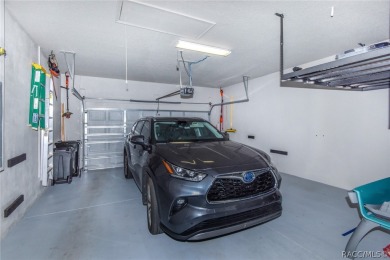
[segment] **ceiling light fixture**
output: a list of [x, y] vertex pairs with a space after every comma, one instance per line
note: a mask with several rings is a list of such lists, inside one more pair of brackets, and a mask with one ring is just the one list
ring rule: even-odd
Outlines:
[[223, 49], [209, 46], [185, 41], [179, 40], [177, 45], [176, 46], [176, 47], [181, 49], [185, 49], [202, 52], [205, 53], [219, 55], [223, 56], [227, 56], [232, 52], [229, 50]]

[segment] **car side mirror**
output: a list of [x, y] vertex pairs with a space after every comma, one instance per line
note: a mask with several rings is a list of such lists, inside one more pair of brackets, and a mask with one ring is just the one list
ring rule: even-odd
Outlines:
[[228, 132], [225, 131], [223, 134], [225, 140], [230, 140], [230, 136]]
[[130, 141], [132, 144], [144, 146], [145, 145], [144, 140], [144, 136], [142, 135], [135, 135], [131, 137]]
[[143, 149], [149, 152], [149, 154], [152, 150], [152, 146], [148, 144], [145, 143], [144, 136], [142, 135], [136, 135], [131, 137], [130, 142], [135, 145], [141, 145]]

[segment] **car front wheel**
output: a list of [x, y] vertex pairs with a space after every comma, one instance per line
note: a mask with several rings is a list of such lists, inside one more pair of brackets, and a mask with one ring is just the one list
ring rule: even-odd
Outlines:
[[124, 152], [124, 175], [126, 179], [132, 178], [132, 173], [131, 173], [129, 168], [128, 165], [128, 157], [126, 152]]
[[157, 202], [155, 189], [153, 183], [152, 179], [148, 176], [147, 185], [147, 220], [149, 232], [154, 235], [162, 233], [162, 231], [160, 228], [160, 221]]

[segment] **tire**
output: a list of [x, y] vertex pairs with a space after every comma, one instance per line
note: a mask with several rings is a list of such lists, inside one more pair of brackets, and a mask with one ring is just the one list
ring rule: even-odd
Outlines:
[[131, 173], [129, 168], [128, 165], [128, 157], [126, 152], [124, 152], [124, 175], [126, 179], [128, 179], [132, 178], [132, 173]]
[[147, 173], [145, 174], [143, 174], [142, 179], [142, 190], [141, 194], [142, 200], [142, 204], [146, 206], [147, 204], [147, 184], [149, 177]]
[[147, 185], [147, 222], [149, 231], [152, 235], [156, 235], [162, 233], [162, 231], [160, 227], [160, 219], [158, 209], [157, 200], [155, 190], [152, 179], [148, 176]]

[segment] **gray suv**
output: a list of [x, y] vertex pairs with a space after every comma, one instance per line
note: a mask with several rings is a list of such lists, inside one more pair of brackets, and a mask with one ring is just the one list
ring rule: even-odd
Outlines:
[[277, 170], [271, 162], [269, 156], [262, 151], [233, 141], [229, 141], [227, 136], [219, 131], [208, 122], [199, 118], [164, 118], [151, 117], [138, 120], [134, 125], [125, 142], [124, 155], [124, 173], [126, 178], [133, 178], [142, 194], [142, 201], [147, 207], [147, 218], [148, 228], [151, 234], [157, 234], [163, 231], [176, 240], [202, 240], [222, 235], [244, 229], [269, 221], [280, 216], [282, 212], [282, 197], [280, 192], [281, 178]]

